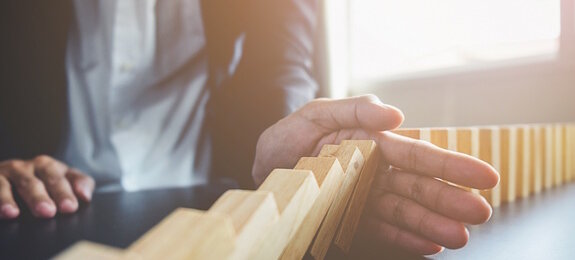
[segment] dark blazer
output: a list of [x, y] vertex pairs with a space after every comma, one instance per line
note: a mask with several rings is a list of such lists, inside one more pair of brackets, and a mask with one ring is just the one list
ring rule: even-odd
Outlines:
[[[317, 20], [317, 0], [201, 0], [210, 71], [208, 83], [211, 92], [207, 115], [207, 122], [214, 145], [213, 164], [214, 176], [225, 175], [233, 177], [239, 181], [244, 188], [253, 184], [250, 175], [258, 136], [266, 128], [314, 97], [317, 89], [312, 73], [312, 53]], [[40, 154], [57, 155], [62, 148], [68, 126], [67, 87], [65, 64], [66, 37], [70, 23], [74, 17], [72, 2], [68, 0], [40, 1], [23, 0], [2, 0], [0, 4], [0, 93], [0, 160], [15, 158], [27, 159]], [[242, 55], [237, 64], [233, 62], [238, 55]]]

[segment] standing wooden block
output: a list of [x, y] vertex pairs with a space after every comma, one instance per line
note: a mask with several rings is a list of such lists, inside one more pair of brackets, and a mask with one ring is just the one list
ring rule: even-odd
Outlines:
[[566, 128], [566, 157], [567, 167], [566, 165], [567, 171], [567, 181], [570, 182], [573, 180], [573, 176], [575, 176], [575, 165], [574, 161], [575, 153], [575, 144], [574, 139], [575, 137], [572, 125], [567, 125]]
[[320, 153], [319, 157], [336, 157], [341, 163], [344, 173], [344, 179], [339, 191], [336, 196], [327, 213], [313, 242], [310, 252], [315, 259], [324, 259], [336, 233], [338, 226], [341, 222], [343, 215], [355, 186], [359, 178], [360, 172], [364, 164], [364, 159], [358, 148], [354, 145], [343, 145], [341, 146], [329, 147], [324, 146]]
[[129, 247], [128, 251], [145, 257], [151, 259], [223, 259], [230, 256], [235, 246], [235, 232], [231, 220], [228, 216], [212, 213], [208, 214], [199, 210], [179, 208], [173, 212]]
[[340, 145], [353, 145], [357, 146], [365, 160], [365, 164], [361, 171], [358, 182], [353, 192], [349, 203], [345, 211], [342, 221], [335, 238], [334, 243], [337, 247], [341, 249], [344, 253], [348, 254], [362, 214], [364, 209], [374, 176], [377, 170], [380, 158], [378, 149], [375, 142], [371, 140], [343, 140]]
[[109, 260], [132, 259], [141, 259], [139, 255], [108, 246], [95, 243], [87, 241], [80, 241], [54, 257], [54, 259], [59, 260], [75, 260], [79, 259], [92, 260]]
[[561, 146], [561, 157], [562, 179], [562, 183], [564, 184], [569, 182], [569, 175], [568, 154], [568, 142], [567, 127], [566, 125], [563, 125], [559, 126], [561, 129], [561, 142], [560, 140]]
[[420, 138], [420, 129], [396, 129], [398, 130], [393, 130], [392, 132], [399, 135], [419, 140]]
[[500, 128], [500, 159], [501, 167], [499, 172], [500, 174], [500, 182], [499, 184], [501, 188], [501, 202], [507, 202], [509, 197], [509, 192], [510, 174], [510, 170], [509, 168], [511, 163], [509, 155], [510, 155], [510, 128]]
[[538, 194], [542, 190], [543, 184], [543, 173], [545, 170], [545, 163], [544, 159], [545, 155], [545, 140], [544, 131], [541, 126], [536, 126], [533, 128], [534, 132], [533, 140], [534, 144], [534, 165], [535, 169], [533, 179], [533, 193]]
[[272, 192], [264, 191], [229, 190], [220, 197], [212, 206], [208, 212], [229, 216], [234, 227], [235, 231], [235, 246], [233, 251], [228, 259], [248, 259], [249, 255], [255, 244], [279, 219], [279, 212]]
[[322, 222], [329, 208], [332, 204], [341, 186], [344, 176], [343, 170], [337, 158], [333, 157], [305, 157], [300, 159], [294, 169], [299, 170], [311, 170], [314, 174], [320, 188], [320, 192], [310, 211], [308, 212], [299, 228], [296, 230], [295, 234], [286, 247], [281, 255], [280, 259], [302, 259], [311, 243]]
[[[457, 129], [448, 129], [448, 141], [449, 139], [448, 145], [450, 149], [461, 153], [476, 157], [479, 155], [474, 155], [472, 150], [472, 130], [469, 128], [459, 128]], [[463, 188], [474, 193], [479, 193], [479, 191], [475, 189], [472, 189], [465, 187]]]
[[[479, 129], [479, 154], [478, 158], [483, 161], [491, 165], [492, 165], [492, 143], [491, 141], [492, 137], [492, 133], [490, 129]], [[487, 201], [488, 203], [493, 204], [492, 197], [492, 190], [481, 190], [480, 193]]]
[[526, 126], [522, 126], [517, 128], [517, 134], [516, 138], [517, 142], [516, 149], [517, 153], [516, 158], [517, 158], [516, 165], [516, 198], [524, 198], [528, 196], [529, 192], [529, 131]]
[[448, 130], [443, 128], [433, 128], [435, 129], [430, 129], [430, 139], [429, 141], [433, 144], [439, 147], [444, 149], [448, 149]]
[[501, 202], [511, 202], [515, 200], [516, 191], [517, 161], [517, 127], [503, 127], [500, 131], [500, 147], [501, 155], [500, 159], [501, 169]]
[[544, 146], [545, 151], [544, 156], [545, 156], [544, 163], [545, 167], [544, 168], [544, 189], [548, 189], [553, 186], [554, 172], [554, 158], [553, 158], [555, 150], [554, 149], [554, 143], [553, 139], [554, 132], [551, 126], [546, 125], [543, 130]]
[[260, 191], [269, 191], [274, 194], [280, 215], [278, 222], [270, 228], [268, 232], [258, 241], [252, 250], [249, 259], [278, 259], [288, 243], [293, 237], [295, 233], [319, 196], [320, 190], [314, 174], [308, 170], [298, 170], [274, 169], [258, 189]]
[[431, 129], [429, 128], [423, 128], [421, 129], [420, 130], [420, 140], [426, 141], [431, 143]]
[[563, 165], [564, 161], [563, 150], [564, 143], [563, 132], [563, 127], [559, 125], [553, 125], [554, 133], [554, 157], [555, 161], [554, 170], [555, 174], [554, 179], [554, 186], [558, 186], [563, 184], [564, 176], [564, 169]]
[[[472, 156], [479, 159], [481, 158], [480, 151], [481, 146], [480, 143], [480, 129], [476, 127], [474, 127], [470, 129], [471, 135], [471, 156]], [[480, 190], [476, 189], [472, 189], [472, 193], [474, 193], [480, 195]]]

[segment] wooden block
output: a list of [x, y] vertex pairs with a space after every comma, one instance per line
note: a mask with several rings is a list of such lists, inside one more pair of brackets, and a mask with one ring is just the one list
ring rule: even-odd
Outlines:
[[360, 172], [364, 164], [364, 159], [358, 148], [354, 145], [343, 145], [338, 147], [334, 152], [324, 146], [320, 152], [320, 156], [331, 157], [336, 157], [342, 165], [344, 173], [344, 177], [342, 185], [326, 215], [314, 240], [310, 252], [315, 259], [324, 259], [327, 252], [332, 242], [342, 218], [354, 188], [359, 178]]
[[[340, 148], [340, 145], [326, 144], [327, 145], [323, 145], [318, 156], [319, 157], [336, 157], [335, 154], [337, 154]], [[341, 160], [340, 163], [341, 165]], [[343, 163], [342, 166], [343, 168]]]
[[544, 189], [548, 189], [553, 186], [554, 172], [554, 161], [553, 156], [555, 151], [553, 145], [554, 144], [553, 139], [554, 132], [551, 126], [546, 125], [543, 130], [543, 135], [544, 140], [543, 141], [545, 149], [544, 158], [544, 166], [545, 164], [544, 171]]
[[[462, 153], [473, 156], [472, 151], [472, 130], [468, 128], [462, 128], [456, 129], [451, 127], [448, 131], [448, 146], [449, 150], [458, 151], [456, 152]], [[459, 186], [464, 189], [476, 193], [480, 192], [475, 189], [471, 189], [467, 187]]]
[[575, 176], [575, 131], [573, 131], [573, 129], [572, 125], [567, 125], [567, 146], [566, 144], [567, 156], [566, 154], [567, 159], [568, 177], [569, 182], [573, 181]]
[[559, 125], [553, 125], [554, 133], [554, 157], [555, 161], [554, 170], [555, 174], [554, 179], [554, 185], [559, 186], [563, 184], [564, 174], [564, 169], [563, 164], [564, 160], [563, 153], [563, 128]]
[[460, 128], [462, 129], [457, 129], [457, 148], [456, 148], [458, 152], [473, 156], [474, 156], [472, 152], [472, 130], [468, 128]]
[[380, 158], [378, 149], [375, 142], [370, 140], [343, 140], [340, 145], [353, 145], [357, 146], [365, 160], [365, 164], [361, 171], [358, 182], [353, 192], [349, 203], [346, 208], [342, 222], [338, 229], [334, 242], [337, 247], [345, 253], [348, 254], [362, 214], [364, 209], [374, 176], [377, 170]]
[[138, 255], [133, 253], [125, 252], [123, 250], [104, 245], [91, 242], [87, 241], [81, 241], [76, 243], [61, 253], [54, 257], [54, 259], [59, 260], [74, 260], [78, 259], [93, 260], [109, 260], [132, 259], [141, 259]]
[[545, 142], [544, 129], [540, 126], [536, 126], [533, 128], [534, 132], [533, 140], [534, 144], [534, 165], [535, 169], [533, 177], [533, 193], [538, 194], [542, 189], [543, 185], [543, 174], [545, 167], [545, 163], [544, 159], [545, 153]]
[[574, 161], [575, 153], [575, 141], [574, 139], [575, 137], [572, 125], [567, 125], [566, 128], [567, 137], [566, 135], [567, 142], [566, 147], [566, 160], [567, 166], [565, 167], [569, 170], [567, 170], [567, 181], [570, 182], [573, 180], [573, 176], [575, 175], [575, 165]]
[[424, 141], [431, 142], [431, 129], [429, 128], [424, 128], [420, 129], [420, 137], [419, 139]]
[[235, 240], [235, 247], [229, 259], [248, 259], [250, 253], [256, 242], [260, 240], [279, 219], [279, 212], [272, 192], [262, 191], [229, 190], [218, 199], [208, 211], [210, 213], [216, 213], [229, 216], [234, 227], [236, 235]]
[[414, 139], [420, 139], [420, 129], [399, 129], [391, 131], [396, 134]]
[[181, 208], [176, 210], [154, 227], [128, 248], [128, 251], [144, 256], [150, 259], [221, 259], [229, 257], [234, 249], [235, 237], [235, 231], [231, 220], [229, 217], [213, 213], [207, 213], [198, 210]]
[[516, 149], [517, 153], [516, 158], [516, 197], [519, 198], [524, 198], [528, 196], [529, 192], [529, 131], [527, 127], [523, 126], [517, 128], [517, 142]]
[[291, 240], [314, 203], [318, 197], [320, 190], [314, 174], [308, 170], [299, 170], [275, 169], [266, 179], [258, 189], [260, 191], [269, 191], [274, 194], [280, 215], [278, 222], [257, 242], [250, 255], [250, 259], [278, 259], [290, 240]]
[[430, 142], [435, 145], [439, 147], [444, 149], [448, 149], [448, 130], [443, 128], [438, 128], [436, 129], [430, 129]]
[[[499, 172], [501, 172], [501, 146], [500, 131], [498, 127], [491, 127], [492, 137], [492, 160], [491, 162], [493, 167]], [[491, 191], [492, 207], [496, 207], [500, 206], [501, 202], [501, 192], [502, 186], [500, 181]]]
[[501, 184], [501, 202], [511, 202], [515, 200], [516, 191], [517, 161], [517, 127], [504, 127], [500, 129], [501, 157]]
[[[483, 161], [491, 165], [492, 165], [492, 140], [492, 131], [489, 129], [479, 129], [479, 154], [478, 158]], [[480, 193], [491, 205], [493, 205], [492, 196], [492, 190], [481, 190]]]
[[561, 128], [561, 159], [563, 171], [563, 175], [562, 177], [563, 183], [569, 183], [570, 179], [569, 178], [570, 165], [569, 164], [569, 138], [567, 130], [568, 130], [568, 126], [566, 125], [562, 125]]
[[[476, 127], [474, 127], [470, 129], [471, 135], [471, 156], [475, 157], [476, 158], [481, 159], [480, 152], [480, 129]], [[472, 189], [471, 192], [479, 195], [480, 191], [477, 189]]]
[[[281, 255], [280, 259], [302, 259], [311, 243], [322, 222], [340, 189], [344, 176], [344, 172], [337, 158], [333, 157], [305, 157], [300, 159], [294, 169], [301, 170], [311, 170], [314, 174], [320, 188], [320, 192], [310, 211], [308, 213]], [[352, 158], [344, 158], [348, 163]]]

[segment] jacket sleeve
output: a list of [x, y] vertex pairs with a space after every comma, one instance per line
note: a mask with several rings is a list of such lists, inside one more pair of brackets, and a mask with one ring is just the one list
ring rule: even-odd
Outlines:
[[[220, 176], [231, 177], [239, 181], [241, 187], [252, 187], [251, 169], [254, 160], [256, 143], [260, 134], [268, 127], [315, 97], [317, 86], [312, 74], [313, 47], [317, 21], [317, 0], [253, 0], [237, 1], [227, 5], [228, 11], [236, 10], [239, 14], [223, 29], [214, 33], [212, 25], [217, 24], [223, 25], [221, 13], [219, 22], [212, 20], [208, 27], [211, 31], [207, 31], [208, 46], [211, 58], [227, 54], [221, 49], [226, 49], [231, 59], [230, 65], [217, 68], [212, 62], [210, 70], [212, 71], [210, 82], [214, 86], [208, 110], [208, 124], [211, 129], [213, 144], [213, 172]], [[224, 33], [234, 35], [233, 49], [225, 48], [226, 41]]]

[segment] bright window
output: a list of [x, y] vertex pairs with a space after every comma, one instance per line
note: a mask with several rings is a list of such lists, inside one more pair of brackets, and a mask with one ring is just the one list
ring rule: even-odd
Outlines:
[[557, 53], [559, 47], [560, 25], [560, 0], [554, 0], [408, 0], [348, 0], [349, 12], [349, 58], [351, 69], [351, 81], [363, 81], [378, 80], [416, 72], [435, 70], [467, 65]]

